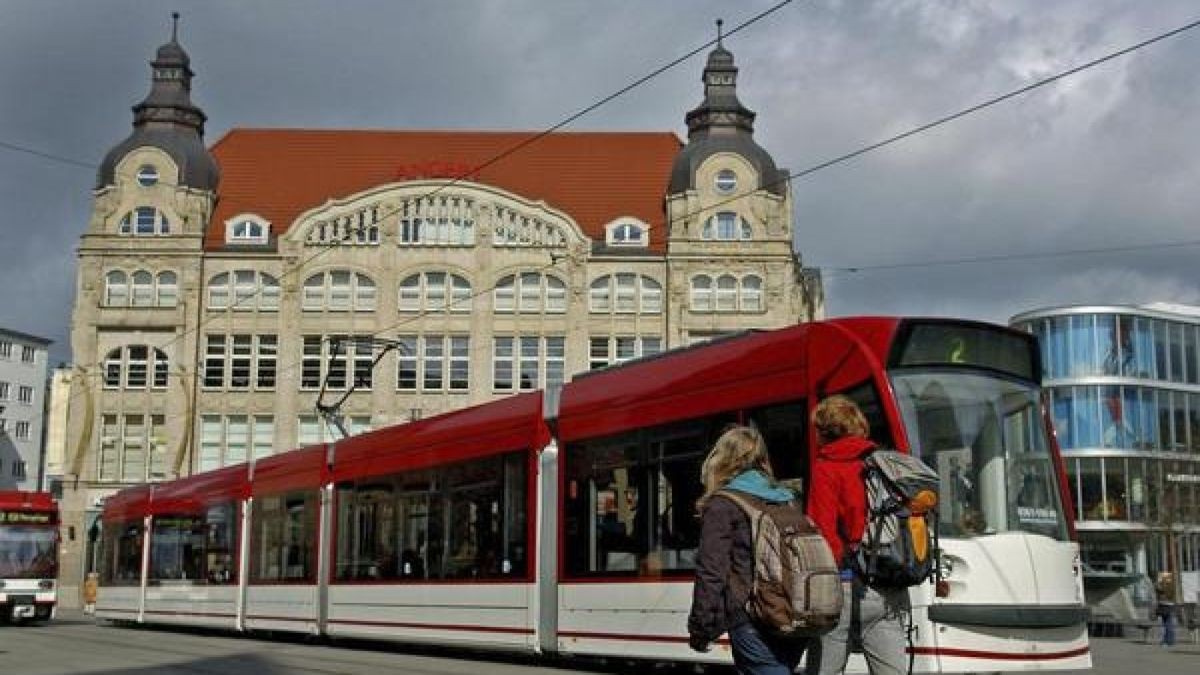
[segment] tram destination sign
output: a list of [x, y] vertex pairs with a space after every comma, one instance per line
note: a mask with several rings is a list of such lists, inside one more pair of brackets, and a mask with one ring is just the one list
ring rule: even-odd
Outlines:
[[49, 524], [54, 523], [53, 514], [44, 512], [14, 511], [6, 511], [0, 510], [0, 524]]
[[1036, 351], [1032, 338], [1008, 330], [977, 325], [940, 321], [914, 321], [907, 323], [897, 340], [890, 359], [891, 365], [901, 367], [926, 366], [958, 366], [982, 368], [1002, 372], [1025, 380], [1036, 380], [1038, 368]]

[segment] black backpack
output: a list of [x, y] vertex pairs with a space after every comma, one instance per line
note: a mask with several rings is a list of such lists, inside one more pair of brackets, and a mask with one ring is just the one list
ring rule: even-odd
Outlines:
[[935, 471], [915, 456], [891, 450], [874, 449], [863, 457], [867, 507], [867, 521], [862, 540], [854, 561], [857, 571], [867, 584], [878, 587], [899, 588], [917, 585], [932, 577], [936, 571], [936, 507], [938, 502], [939, 478]]

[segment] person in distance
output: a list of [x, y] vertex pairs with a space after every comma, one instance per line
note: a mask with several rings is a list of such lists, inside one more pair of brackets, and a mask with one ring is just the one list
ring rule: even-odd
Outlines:
[[728, 632], [737, 671], [743, 675], [791, 675], [810, 641], [776, 638], [761, 631], [753, 623], [746, 609], [753, 577], [753, 561], [750, 518], [736, 503], [717, 493], [722, 490], [734, 490], [774, 503], [787, 503], [796, 500], [796, 493], [775, 483], [763, 438], [755, 428], [735, 425], [722, 434], [703, 463], [701, 473], [704, 493], [697, 503], [702, 525], [693, 600], [688, 620], [689, 644], [696, 651], [707, 652], [722, 633]]

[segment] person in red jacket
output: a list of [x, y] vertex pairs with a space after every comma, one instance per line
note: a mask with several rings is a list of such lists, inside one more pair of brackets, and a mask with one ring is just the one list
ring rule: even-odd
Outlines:
[[810, 650], [808, 668], [809, 674], [832, 675], [844, 672], [852, 640], [861, 645], [871, 675], [901, 675], [907, 671], [906, 642], [904, 618], [908, 611], [907, 589], [877, 589], [866, 585], [856, 574], [854, 560], [866, 526], [867, 508], [863, 458], [876, 447], [868, 437], [869, 426], [864, 414], [854, 402], [845, 396], [835, 395], [822, 400], [813, 412], [812, 421], [820, 445], [813, 465], [808, 502], [809, 514], [829, 544], [841, 568], [844, 595], [843, 612], [836, 629], [821, 638], [819, 645]]

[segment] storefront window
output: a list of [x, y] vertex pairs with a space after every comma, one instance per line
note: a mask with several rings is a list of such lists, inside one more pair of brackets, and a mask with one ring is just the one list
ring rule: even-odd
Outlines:
[[1069, 338], [1070, 342], [1071, 370], [1070, 375], [1077, 376], [1084, 376], [1098, 373], [1095, 339], [1094, 317], [1090, 315], [1070, 317]]
[[1128, 484], [1129, 488], [1128, 499], [1128, 519], [1135, 522], [1142, 521], [1146, 518], [1145, 502], [1146, 498], [1146, 489], [1145, 468], [1146, 460], [1138, 458], [1130, 458], [1128, 462]]
[[1121, 356], [1119, 346], [1116, 317], [1112, 315], [1096, 315], [1097, 354], [1101, 360], [1102, 369], [1101, 373], [1107, 375], [1118, 375]]
[[1104, 507], [1102, 477], [1102, 460], [1095, 458], [1079, 458], [1078, 463], [1078, 477], [1080, 497], [1080, 510], [1078, 515], [1081, 520], [1104, 520]]
[[1133, 371], [1131, 375], [1136, 377], [1149, 378], [1155, 378], [1154, 339], [1152, 331], [1152, 321], [1146, 318], [1138, 317], [1134, 323], [1134, 331], [1132, 341], [1132, 347], [1134, 355], [1132, 362]]
[[1104, 512], [1106, 520], [1128, 520], [1128, 492], [1126, 484], [1125, 467], [1125, 459], [1115, 457], [1108, 457], [1103, 460], [1105, 475], [1105, 503]]

